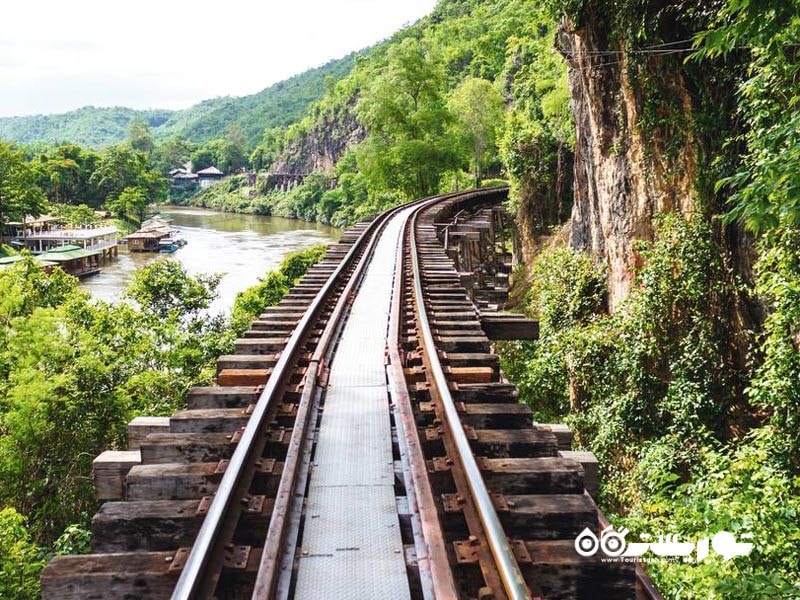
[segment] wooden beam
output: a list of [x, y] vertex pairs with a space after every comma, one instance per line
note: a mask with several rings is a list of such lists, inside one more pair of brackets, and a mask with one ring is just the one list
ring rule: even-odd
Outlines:
[[491, 340], [536, 340], [539, 336], [539, 322], [535, 321], [522, 316], [508, 313], [495, 313], [487, 312], [480, 315], [481, 325], [487, 337]]

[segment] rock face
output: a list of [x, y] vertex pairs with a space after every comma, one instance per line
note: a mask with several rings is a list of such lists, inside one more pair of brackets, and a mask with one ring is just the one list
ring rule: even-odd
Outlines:
[[[633, 245], [637, 239], [652, 239], [654, 214], [666, 212], [691, 212], [695, 207], [694, 183], [698, 163], [691, 131], [691, 100], [679, 69], [652, 68], [663, 73], [658, 83], [662, 92], [671, 95], [671, 108], [681, 113], [674, 121], [681, 131], [658, 127], [658, 133], [648, 133], [642, 125], [645, 102], [630, 80], [630, 68], [622, 54], [597, 54], [609, 50], [603, 24], [589, 20], [576, 30], [565, 22], [559, 31], [558, 44], [569, 65], [569, 82], [576, 124], [575, 185], [570, 238], [571, 247], [589, 252], [608, 265], [610, 306], [613, 311], [627, 295], [632, 283], [637, 260]], [[653, 62], [662, 60], [656, 57], [647, 60]]]
[[279, 173], [306, 174], [316, 171], [331, 173], [335, 165], [348, 150], [366, 138], [366, 132], [353, 113], [350, 106], [345, 115], [328, 114], [320, 115], [312, 126], [289, 143], [286, 149], [273, 166], [272, 170]]

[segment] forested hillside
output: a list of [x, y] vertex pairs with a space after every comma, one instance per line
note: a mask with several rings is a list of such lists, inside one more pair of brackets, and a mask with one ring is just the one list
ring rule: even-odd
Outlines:
[[[542, 6], [529, 0], [508, 0], [500, 2], [440, 2], [431, 14], [376, 47], [318, 101], [303, 119], [284, 130], [268, 130], [252, 156], [254, 166], [278, 172], [315, 173], [306, 184], [288, 194], [268, 193], [261, 185], [246, 191], [236, 184], [228, 195], [215, 190], [197, 200], [204, 205], [236, 210], [249, 210], [344, 224], [399, 201], [510, 174], [525, 185], [516, 186], [522, 198], [538, 183], [548, 190], [550, 164], [559, 166], [559, 200], [567, 204], [570, 197], [568, 151], [574, 139], [565, 64], [552, 47], [557, 22]], [[542, 151], [541, 162], [527, 154]], [[340, 184], [329, 191], [331, 178]]]
[[143, 120], [150, 128], [159, 128], [172, 116], [172, 111], [142, 111], [121, 107], [102, 108], [85, 107], [62, 115], [43, 115], [0, 118], [0, 139], [27, 144], [50, 144], [71, 143], [96, 148], [107, 146], [118, 142], [124, 139], [129, 125], [134, 120]]
[[235, 123], [241, 128], [250, 147], [258, 142], [266, 128], [287, 126], [302, 116], [310, 104], [323, 96], [326, 78], [339, 79], [350, 70], [356, 57], [355, 53], [275, 84], [255, 94], [242, 97], [224, 97], [207, 100], [187, 109], [178, 111], [158, 110], [139, 111], [121, 107], [104, 108], [86, 107], [64, 114], [0, 118], [0, 139], [28, 144], [40, 142], [49, 144], [72, 143], [97, 149], [124, 141], [131, 121], [143, 120], [151, 129], [156, 140], [178, 137], [197, 143], [220, 137]]

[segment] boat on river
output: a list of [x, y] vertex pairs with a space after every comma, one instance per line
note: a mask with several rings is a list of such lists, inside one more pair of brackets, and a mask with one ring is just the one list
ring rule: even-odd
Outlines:
[[159, 217], [155, 217], [144, 222], [142, 228], [136, 232], [126, 237], [128, 247], [131, 252], [148, 252], [171, 253], [175, 251], [186, 244], [179, 231], [172, 226], [172, 220]]
[[159, 241], [159, 253], [173, 253], [188, 243], [179, 235], [174, 235], [163, 239]]

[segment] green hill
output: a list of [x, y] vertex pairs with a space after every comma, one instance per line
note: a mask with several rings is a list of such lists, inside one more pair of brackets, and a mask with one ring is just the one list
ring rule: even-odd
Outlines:
[[187, 109], [178, 111], [160, 110], [137, 110], [121, 107], [86, 107], [63, 114], [0, 118], [0, 138], [25, 143], [56, 143], [69, 142], [96, 148], [107, 146], [124, 140], [130, 120], [142, 118], [148, 125], [157, 141], [177, 135], [195, 142], [201, 142], [221, 136], [234, 123], [238, 123], [252, 146], [260, 141], [264, 129], [287, 125], [298, 120], [305, 114], [310, 104], [320, 99], [324, 95], [326, 78], [339, 80], [351, 70], [358, 52], [347, 56], [277, 83], [255, 94], [242, 97], [223, 97], [207, 100]]
[[122, 107], [108, 107], [102, 108], [87, 106], [68, 113], [57, 115], [42, 115], [0, 118], [0, 138], [25, 143], [33, 143], [37, 142], [52, 143], [70, 142], [97, 148], [113, 144], [125, 139], [127, 128], [131, 120], [138, 118], [143, 120], [154, 130], [160, 127], [173, 115], [173, 111], [163, 110], [139, 111]]
[[[325, 91], [325, 82], [328, 77], [337, 81], [346, 75], [352, 68], [359, 53], [353, 53], [345, 57], [307, 71], [275, 84], [255, 94], [238, 98], [224, 97], [204, 101], [188, 109], [175, 112], [162, 126], [153, 129], [155, 139], [162, 139], [176, 134], [192, 141], [199, 142], [221, 136], [231, 124], [238, 123], [245, 134], [249, 144], [254, 145], [259, 142], [265, 129], [275, 127], [285, 127], [304, 116], [310, 104], [320, 99]], [[2, 134], [2, 126], [0, 122], [0, 137]]]

